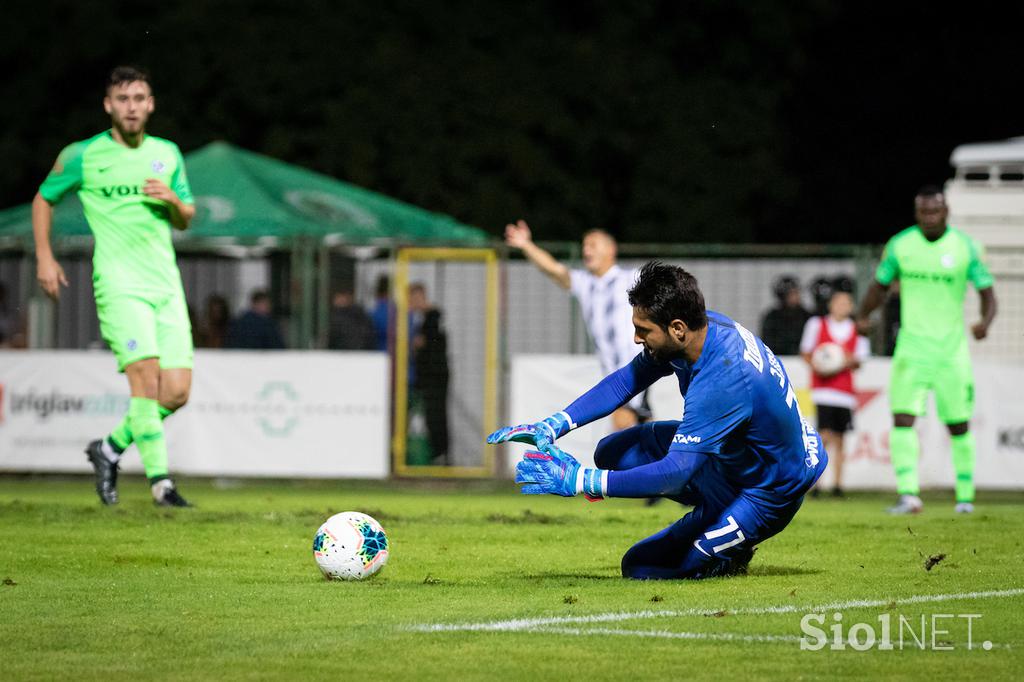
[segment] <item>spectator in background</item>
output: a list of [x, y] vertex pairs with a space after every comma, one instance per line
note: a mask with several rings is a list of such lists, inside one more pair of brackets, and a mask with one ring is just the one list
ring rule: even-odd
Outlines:
[[224, 348], [231, 318], [229, 304], [224, 296], [217, 294], [211, 294], [206, 300], [197, 335], [197, 346], [207, 348]]
[[[828, 305], [828, 315], [811, 317], [805, 325], [800, 343], [801, 355], [811, 368], [812, 397], [817, 411], [817, 428], [829, 458], [829, 470], [834, 471], [833, 496], [842, 497], [842, 470], [844, 459], [844, 435], [853, 428], [852, 414], [857, 405], [853, 379], [853, 373], [869, 355], [869, 343], [865, 337], [858, 335], [853, 319], [854, 301], [852, 294], [834, 285]], [[815, 364], [813, 354], [820, 347], [830, 342], [841, 347], [845, 355], [845, 361], [840, 369], [827, 373]], [[811, 494], [816, 495], [817, 486]]]
[[0, 281], [0, 348], [9, 347], [14, 346], [14, 339], [18, 326], [16, 316], [7, 301], [7, 293], [6, 286]]
[[272, 306], [269, 294], [263, 290], [256, 290], [251, 295], [249, 309], [230, 323], [228, 329], [225, 347], [239, 349], [284, 349], [285, 345], [278, 325], [272, 316]]
[[447, 338], [441, 321], [443, 313], [429, 302], [424, 285], [419, 282], [409, 285], [408, 295], [411, 320], [413, 360], [415, 370], [413, 387], [422, 400], [428, 438], [435, 464], [448, 464], [449, 437], [448, 418], [448, 399], [449, 369], [447, 351]]
[[354, 295], [351, 290], [343, 289], [335, 293], [332, 300], [327, 347], [333, 350], [376, 350], [377, 342], [376, 332], [373, 322], [367, 312], [355, 302]]
[[824, 276], [820, 276], [811, 283], [808, 288], [812, 298], [812, 315], [822, 317], [829, 314], [830, 301], [835, 290], [835, 283], [833, 279]]
[[[568, 291], [579, 303], [588, 332], [595, 346], [603, 375], [608, 375], [630, 362], [642, 349], [634, 342], [633, 307], [628, 303], [627, 290], [635, 283], [636, 271], [621, 268], [617, 262], [617, 242], [610, 233], [602, 229], [590, 229], [583, 234], [582, 243], [583, 269], [570, 269], [533, 241], [531, 229], [525, 221], [519, 220], [505, 227], [505, 242], [508, 246], [519, 249], [534, 266], [560, 287]], [[652, 417], [645, 390], [611, 413], [613, 429], [619, 431], [644, 423]]]
[[810, 315], [802, 304], [799, 282], [794, 276], [784, 275], [777, 280], [774, 286], [774, 292], [779, 304], [767, 312], [762, 320], [761, 335], [762, 341], [777, 355], [797, 355], [800, 351], [800, 342], [804, 327]]
[[390, 283], [388, 275], [382, 274], [378, 278], [375, 290], [375, 301], [371, 313], [371, 318], [375, 332], [375, 350], [386, 351], [390, 349], [390, 334], [394, 312], [394, 308], [390, 295]]
[[819, 276], [809, 287], [813, 302], [813, 315], [820, 316], [825, 316], [829, 314], [833, 293], [840, 291], [853, 295], [854, 289], [854, 282], [847, 274], [833, 277]]

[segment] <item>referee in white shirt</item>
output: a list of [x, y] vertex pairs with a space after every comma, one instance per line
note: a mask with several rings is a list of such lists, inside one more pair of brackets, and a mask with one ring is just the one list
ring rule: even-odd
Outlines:
[[[583, 269], [570, 269], [532, 241], [531, 230], [524, 220], [506, 226], [505, 235], [506, 244], [520, 250], [541, 271], [578, 300], [589, 333], [597, 350], [603, 375], [607, 376], [633, 359], [640, 350], [634, 342], [634, 327], [632, 321], [632, 307], [628, 302], [627, 291], [634, 283], [636, 273], [632, 270], [625, 270], [616, 264], [617, 244], [613, 236], [601, 229], [593, 229], [586, 232], [582, 241]], [[615, 431], [631, 427], [648, 420], [651, 416], [644, 392], [611, 414]]]

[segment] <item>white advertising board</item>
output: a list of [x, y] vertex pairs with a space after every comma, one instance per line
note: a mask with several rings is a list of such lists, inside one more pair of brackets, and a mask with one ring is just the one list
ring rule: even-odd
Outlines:
[[[190, 403], [164, 422], [172, 473], [203, 475], [385, 478], [389, 473], [389, 374], [387, 354], [366, 352], [196, 351]], [[71, 351], [0, 351], [0, 471], [91, 472], [83, 451], [89, 441], [106, 435], [125, 414], [129, 399], [126, 379], [117, 373], [113, 357], [107, 352]], [[142, 472], [137, 452], [131, 447], [121, 465], [126, 472]]]
[[[971, 423], [977, 442], [976, 482], [979, 488], [1024, 489], [1024, 368], [1013, 365], [975, 363], [976, 409]], [[872, 358], [855, 375], [859, 406], [854, 415], [855, 429], [845, 437], [846, 462], [843, 474], [843, 486], [852, 489], [896, 489], [888, 448], [888, 437], [891, 426], [887, 389], [891, 361], [887, 358]], [[601, 378], [596, 357], [577, 355], [523, 355], [514, 356], [512, 363], [509, 424], [532, 422], [562, 409]], [[923, 487], [951, 488], [954, 480], [948, 432], [938, 420], [930, 403], [928, 415], [916, 423], [921, 442], [920, 479]], [[569, 433], [558, 444], [588, 466], [593, 466], [592, 454], [598, 441], [611, 430], [610, 418]], [[652, 387], [649, 398], [655, 419], [677, 419], [682, 404], [674, 377], [666, 377]], [[797, 391], [803, 413], [814, 422], [814, 410], [810, 400], [808, 367], [799, 357], [781, 358]], [[509, 447], [507, 474], [511, 474], [524, 446], [514, 444]], [[831, 472], [825, 471], [824, 483], [831, 486]]]

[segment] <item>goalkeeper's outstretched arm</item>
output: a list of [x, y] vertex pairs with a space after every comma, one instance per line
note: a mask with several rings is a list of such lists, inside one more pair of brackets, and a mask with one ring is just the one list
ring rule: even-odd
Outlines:
[[572, 428], [584, 425], [608, 415], [645, 390], [657, 380], [672, 373], [671, 365], [654, 361], [644, 352], [640, 352], [630, 363], [615, 371], [578, 398], [562, 412], [569, 417]]
[[606, 497], [646, 498], [669, 495], [682, 489], [692, 476], [707, 460], [707, 455], [696, 452], [670, 450], [664, 458], [652, 463], [621, 471], [608, 471], [604, 479], [604, 488], [601, 494]]
[[608, 376], [562, 411], [548, 417], [538, 423], [504, 427], [487, 436], [488, 444], [496, 444], [511, 441], [527, 443], [544, 450], [560, 437], [574, 429], [610, 414], [662, 377], [672, 373], [671, 365], [667, 363], [657, 363], [641, 352], [630, 363]]
[[516, 467], [516, 483], [525, 484], [521, 491], [525, 494], [554, 494], [570, 497], [582, 494], [591, 499], [610, 497], [645, 498], [656, 496], [665, 496], [680, 492], [699, 468], [706, 463], [708, 456], [699, 452], [670, 450], [661, 460], [627, 470], [616, 471], [581, 467], [577, 459], [552, 445], [546, 452], [528, 451]]

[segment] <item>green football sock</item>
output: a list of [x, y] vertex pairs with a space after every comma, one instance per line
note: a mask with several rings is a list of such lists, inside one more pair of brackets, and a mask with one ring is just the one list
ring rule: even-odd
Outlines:
[[167, 450], [158, 402], [152, 399], [131, 397], [128, 418], [130, 430], [137, 445], [147, 478], [152, 482], [168, 477]]
[[955, 492], [957, 502], [973, 502], [975, 495], [975, 489], [973, 479], [976, 457], [975, 441], [973, 433], [969, 431], [960, 435], [951, 436], [953, 464], [956, 473]]
[[897, 490], [900, 495], [919, 495], [918, 471], [919, 443], [915, 429], [911, 427], [895, 427], [890, 431], [889, 444], [890, 454], [897, 481]]
[[132, 433], [130, 427], [130, 412], [125, 414], [121, 421], [110, 433], [107, 439], [110, 444], [119, 454], [124, 452], [133, 441]]
[[[108, 436], [108, 441], [118, 453], [123, 453], [131, 444], [134, 440], [130, 424], [130, 414], [126, 414], [122, 420]], [[165, 419], [175, 412], [159, 404], [158, 410], [161, 421]]]

